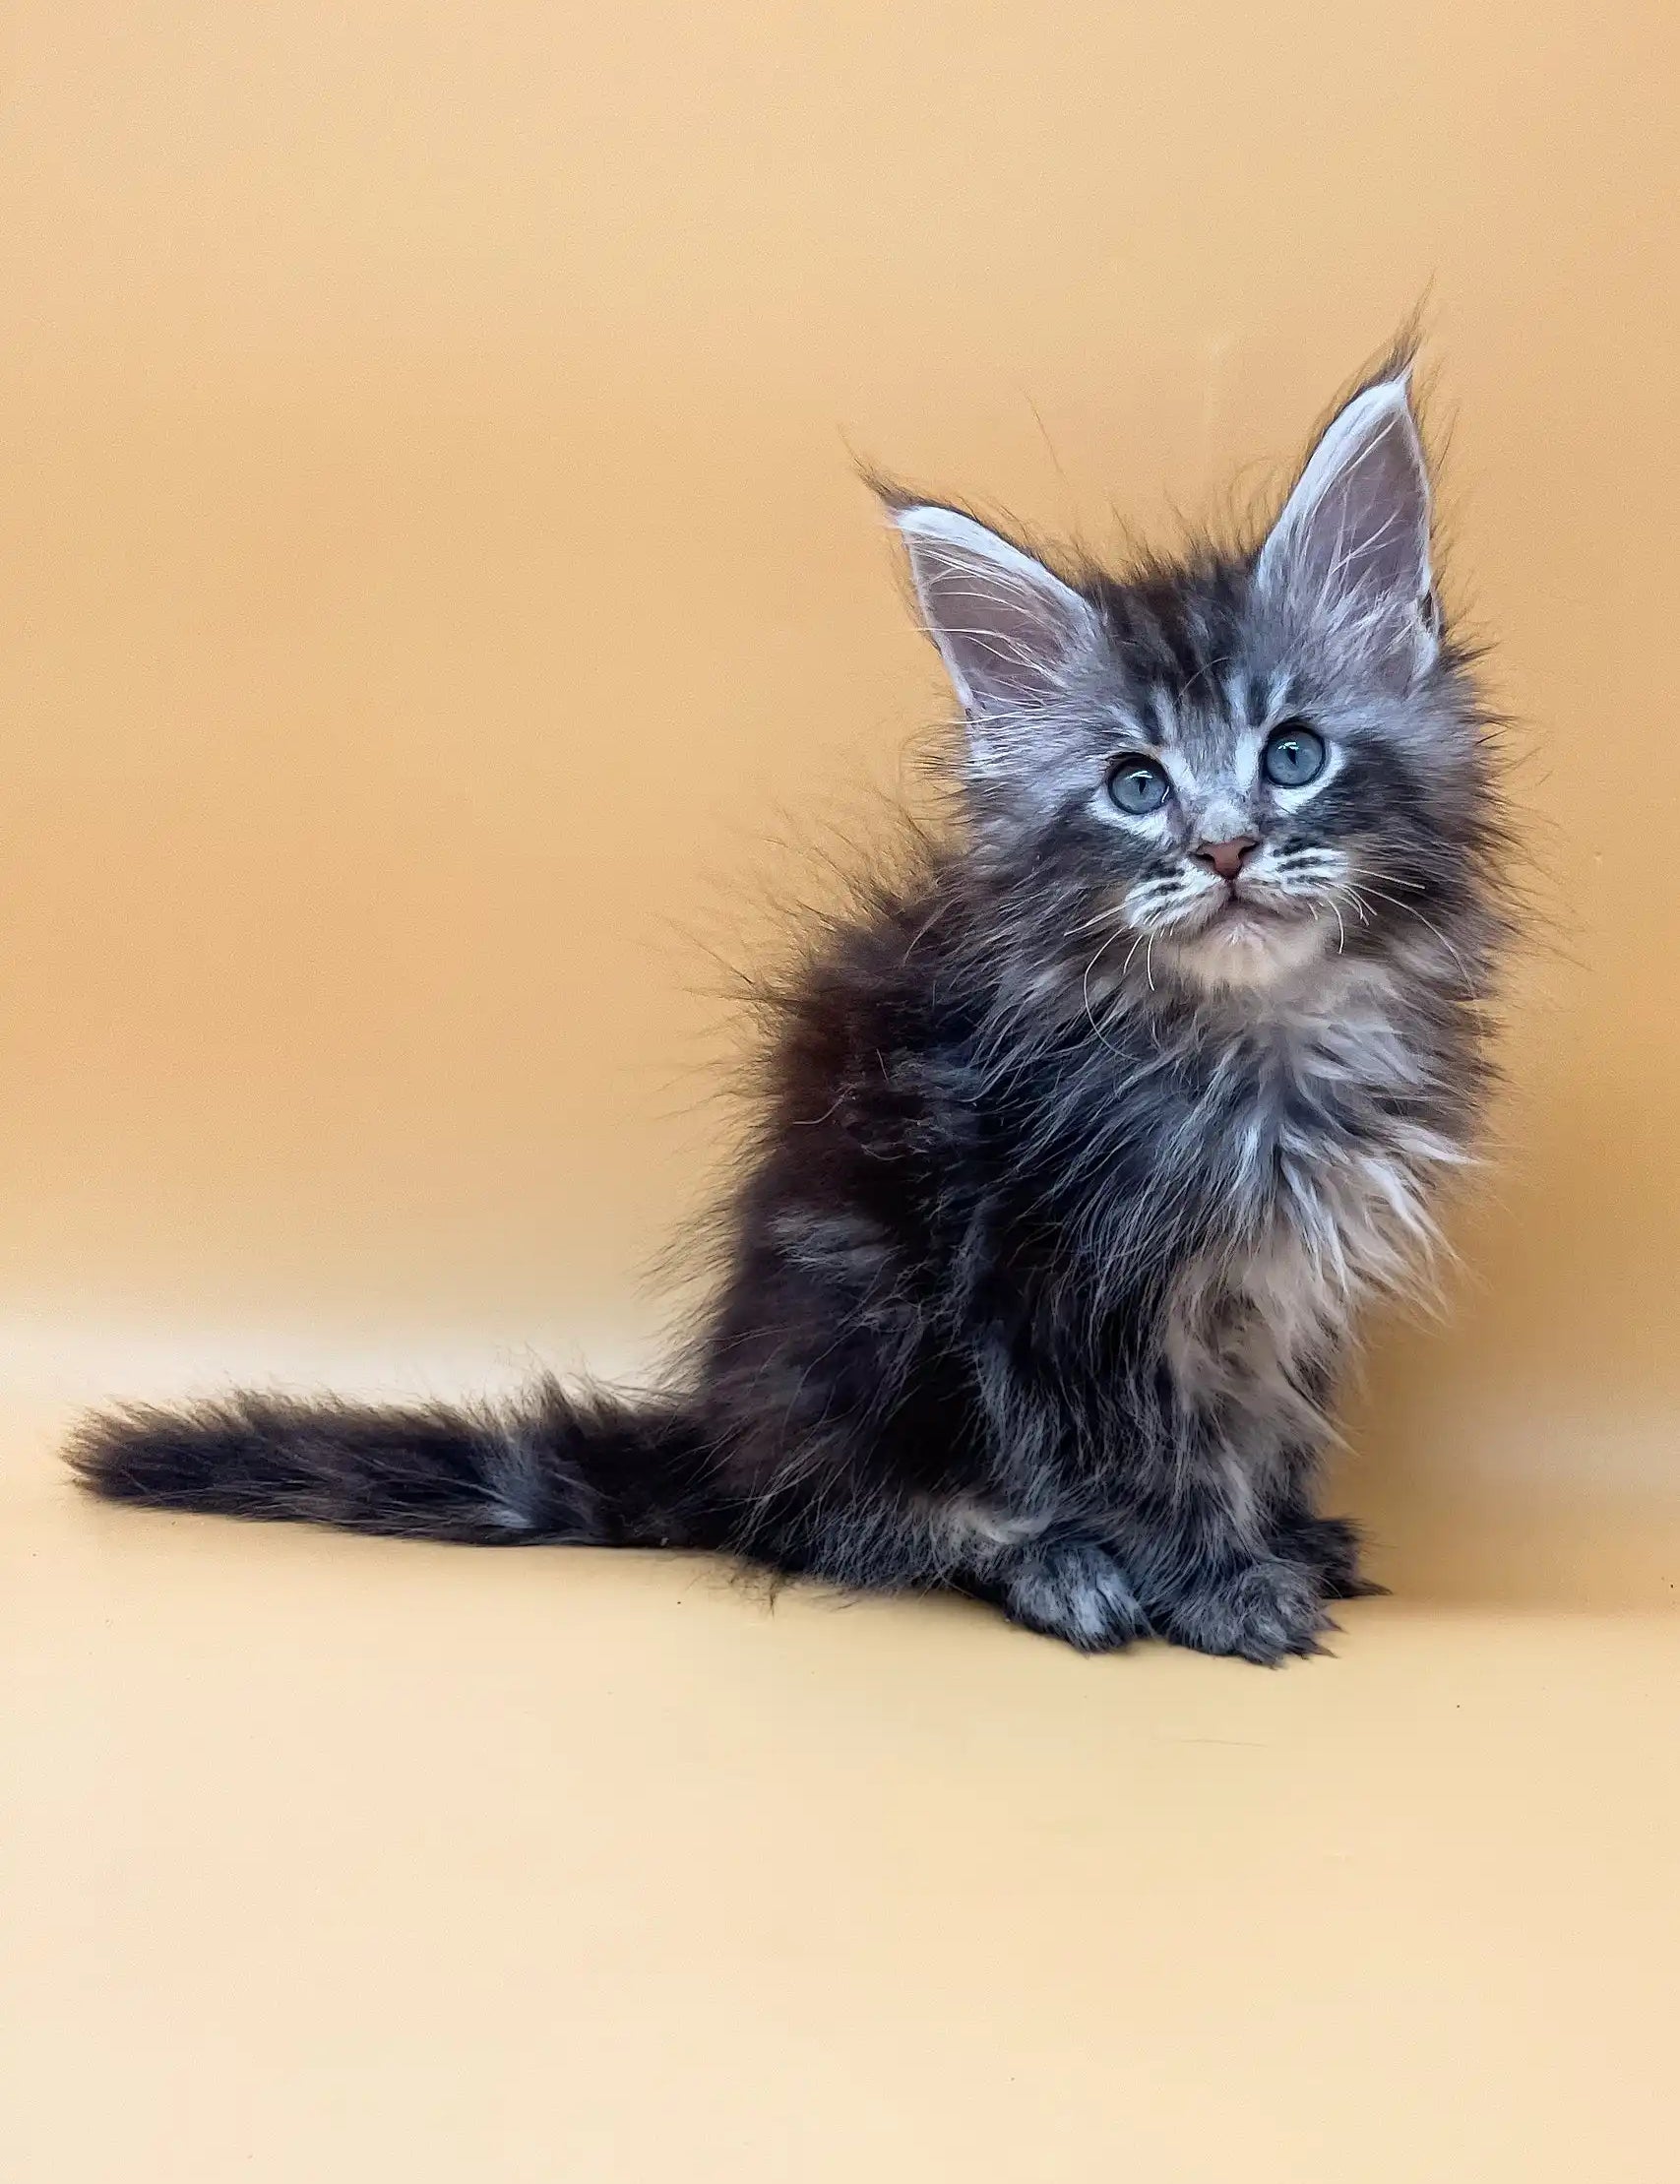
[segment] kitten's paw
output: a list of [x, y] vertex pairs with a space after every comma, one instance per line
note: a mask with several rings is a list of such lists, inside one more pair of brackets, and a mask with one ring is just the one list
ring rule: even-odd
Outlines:
[[1039, 1543], [1019, 1551], [1002, 1577], [997, 1596], [1010, 1619], [1031, 1630], [1058, 1638], [1086, 1653], [1115, 1650], [1150, 1632], [1149, 1621], [1121, 1566], [1107, 1550], [1093, 1542], [1074, 1539]]
[[1336, 1627], [1324, 1609], [1325, 1589], [1318, 1574], [1301, 1563], [1270, 1559], [1200, 1578], [1169, 1605], [1161, 1618], [1167, 1635], [1180, 1644], [1208, 1654], [1236, 1656], [1263, 1665], [1276, 1665], [1289, 1656], [1320, 1653], [1322, 1635]]
[[1385, 1595], [1389, 1589], [1365, 1576], [1361, 1567], [1362, 1540], [1358, 1529], [1348, 1520], [1303, 1514], [1291, 1520], [1279, 1544], [1283, 1553], [1300, 1561], [1317, 1573], [1327, 1598], [1343, 1599]]

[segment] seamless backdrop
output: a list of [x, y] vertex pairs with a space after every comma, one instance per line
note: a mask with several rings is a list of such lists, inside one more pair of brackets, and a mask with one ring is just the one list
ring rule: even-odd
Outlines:
[[[1675, 1446], [1680, 748], [1670, 663], [1680, 574], [1674, 9], [1639, 0], [1369, 8], [1126, 0], [11, 0], [0, 30], [0, 2166], [24, 2183], [851, 2177], [1665, 2178], [1672, 2173], [1680, 1508]], [[857, 459], [1093, 544], [1264, 501], [1339, 387], [1422, 301], [1454, 593], [1493, 638], [1539, 922], [1512, 993], [1498, 1156], [1453, 1230], [1463, 1260], [1440, 1328], [1379, 1327], [1337, 1495], [1368, 1518], [1397, 1598], [1353, 1608], [1339, 1658], [1271, 1678], [1155, 1650], [1092, 1665], [945, 1603], [761, 1602], [695, 1569], [634, 1558], [480, 1557], [97, 1511], [71, 1499], [52, 1449], [75, 1404], [246, 1379], [447, 1393], [507, 1384], [539, 1362], [635, 1367], [659, 1337], [649, 1264], [714, 1187], [729, 1138], [727, 967], [777, 941], [778, 898], [824, 895], [948, 708]]]

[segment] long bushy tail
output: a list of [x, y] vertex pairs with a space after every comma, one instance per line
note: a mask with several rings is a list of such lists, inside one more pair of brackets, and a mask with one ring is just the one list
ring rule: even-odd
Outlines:
[[727, 1519], [709, 1490], [707, 1451], [699, 1430], [675, 1407], [637, 1408], [606, 1396], [573, 1397], [547, 1379], [509, 1408], [374, 1407], [338, 1400], [306, 1401], [249, 1393], [176, 1411], [140, 1405], [93, 1415], [75, 1432], [67, 1458], [85, 1488], [109, 1500], [255, 1519], [309, 1522], [358, 1531], [502, 1545], [550, 1542], [714, 1547], [727, 1540]]

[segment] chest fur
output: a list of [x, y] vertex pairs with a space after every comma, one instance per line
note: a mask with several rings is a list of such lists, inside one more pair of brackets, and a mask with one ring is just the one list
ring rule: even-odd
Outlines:
[[1430, 1208], [1439, 1173], [1462, 1157], [1456, 1143], [1420, 1123], [1389, 1119], [1375, 1127], [1385, 1091], [1415, 1091], [1424, 1064], [1378, 1020], [1339, 1025], [1286, 1056], [1296, 1089], [1312, 1092], [1310, 1124], [1300, 1121], [1301, 1104], [1256, 1097], [1253, 1111], [1209, 1154], [1228, 1183], [1226, 1234], [1179, 1271], [1166, 1300], [1159, 1346], [1180, 1405], [1192, 1410], [1239, 1411], [1287, 1440], [1322, 1426], [1318, 1406], [1365, 1298], [1414, 1287], [1426, 1272], [1437, 1238]]

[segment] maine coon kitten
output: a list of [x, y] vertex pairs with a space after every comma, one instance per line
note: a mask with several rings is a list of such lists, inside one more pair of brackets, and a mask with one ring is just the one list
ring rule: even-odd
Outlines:
[[685, 1385], [645, 1404], [540, 1386], [510, 1415], [243, 1397], [179, 1414], [134, 1409], [88, 1421], [70, 1457], [86, 1484], [111, 1499], [465, 1541], [697, 1546], [855, 1589], [954, 1588], [1086, 1651], [1118, 1648], [1147, 1633], [1263, 1663], [1317, 1650], [1331, 1600], [1363, 1592], [1354, 1529], [1313, 1507], [1328, 1406], [1361, 1297], [1399, 1285], [1428, 1244], [1433, 1187], [1462, 1155], [1485, 1083], [1478, 1011], [1499, 933], [1497, 814], [1489, 739], [1462, 653], [1444, 630], [1431, 572], [1429, 479], [1400, 357], [1338, 410], [1258, 550], [1063, 573], [953, 507], [889, 502], [964, 719], [961, 827], [916, 875], [824, 934], [780, 1016], [759, 1138], [732, 1211], [727, 1268]]

